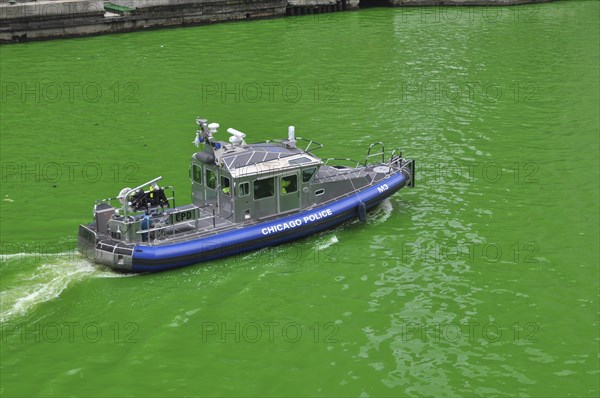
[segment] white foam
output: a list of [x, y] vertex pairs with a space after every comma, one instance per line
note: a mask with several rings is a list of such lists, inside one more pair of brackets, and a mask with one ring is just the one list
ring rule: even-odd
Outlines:
[[[66, 289], [71, 285], [91, 277], [107, 278], [127, 276], [97, 267], [76, 253], [69, 252], [67, 253], [58, 253], [54, 261], [45, 262], [24, 271], [18, 278], [20, 285], [0, 292], [0, 322], [6, 322], [17, 316], [24, 316], [40, 304], [57, 298]], [[11, 261], [22, 257], [18, 256], [47, 258], [48, 254], [32, 253], [18, 253], [10, 256]], [[63, 257], [71, 257], [66, 259]]]
[[371, 215], [367, 214], [367, 221], [369, 224], [373, 224], [377, 225], [386, 222], [391, 216], [393, 212], [393, 206], [391, 201], [388, 197], [387, 199], [383, 200], [376, 209]]
[[74, 256], [74, 252], [67, 251], [69, 252], [55, 253], [44, 253], [28, 252], [8, 254], [0, 254], [0, 262], [12, 261], [23, 258], [39, 258], [41, 259], [59, 257], [65, 257]]
[[91, 264], [84, 260], [74, 262], [72, 261], [67, 262], [47, 263], [41, 265], [35, 268], [32, 273], [20, 279], [29, 283], [0, 292], [0, 298], [2, 309], [0, 313], [0, 322], [5, 322], [15, 316], [24, 315], [34, 308], [37, 304], [51, 300], [57, 297], [73, 282], [81, 279], [87, 274], [94, 272], [95, 270]]
[[317, 248], [320, 250], [324, 250], [339, 242], [339, 240], [335, 234], [334, 234], [330, 236], [326, 236], [322, 241], [317, 242]]

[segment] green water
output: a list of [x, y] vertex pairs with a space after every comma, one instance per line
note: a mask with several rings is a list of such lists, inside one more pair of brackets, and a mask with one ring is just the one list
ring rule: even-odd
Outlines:
[[[0, 265], [1, 331], [0, 395], [5, 396], [383, 396], [599, 396], [599, 233], [599, 2], [571, 1], [515, 8], [432, 8], [384, 9], [14, 45], [0, 47], [2, 96], [0, 113], [2, 180], [0, 191], [2, 261]], [[398, 146], [419, 165], [417, 188], [402, 190], [374, 211], [366, 224], [355, 223], [284, 246], [160, 274], [125, 277], [93, 266], [74, 252], [77, 224], [90, 221], [93, 201], [161, 175], [165, 184], [174, 184], [180, 205], [190, 201], [188, 166], [198, 114], [222, 125], [246, 132], [251, 142], [286, 136], [287, 125], [294, 124], [299, 135], [325, 143], [322, 155], [363, 159], [369, 143], [383, 140], [388, 151]]]

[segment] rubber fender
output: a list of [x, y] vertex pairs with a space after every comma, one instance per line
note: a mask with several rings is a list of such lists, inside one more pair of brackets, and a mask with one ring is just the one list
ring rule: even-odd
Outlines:
[[366, 204], [362, 202], [358, 205], [358, 219], [362, 222], [366, 222], [367, 216]]

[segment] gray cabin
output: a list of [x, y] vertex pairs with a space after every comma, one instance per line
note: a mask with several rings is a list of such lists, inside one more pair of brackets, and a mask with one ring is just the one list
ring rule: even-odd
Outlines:
[[[215, 122], [207, 125], [205, 120], [199, 120], [197, 142], [204, 143], [204, 149], [192, 156], [190, 175], [192, 182], [192, 203], [201, 208], [212, 208], [216, 215], [235, 223], [253, 220], [254, 221], [299, 210], [315, 204], [315, 196], [322, 196], [325, 190], [317, 191], [311, 183], [322, 164], [321, 160], [308, 152], [297, 147], [293, 127], [289, 128], [288, 139], [247, 145], [244, 140], [245, 134], [233, 129], [227, 129], [231, 135], [229, 143], [214, 140], [213, 136], [219, 127]], [[322, 147], [318, 144], [309, 142], [309, 146]]]

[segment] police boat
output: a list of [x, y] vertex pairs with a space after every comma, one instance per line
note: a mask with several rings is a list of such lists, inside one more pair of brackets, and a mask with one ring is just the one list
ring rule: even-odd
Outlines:
[[116, 198], [100, 199], [94, 203], [93, 222], [79, 226], [78, 247], [83, 256], [95, 262], [123, 272], [150, 272], [171, 269], [291, 241], [314, 234], [356, 218], [365, 221], [369, 210], [405, 186], [414, 187], [415, 161], [404, 159], [399, 149], [392, 150], [386, 161], [384, 143], [378, 142], [370, 145], [363, 163], [343, 158], [320, 159], [313, 153], [324, 146], [316, 142], [296, 137], [294, 126], [289, 126], [287, 139], [247, 144], [244, 133], [229, 127], [229, 143], [215, 139], [219, 125], [198, 117], [195, 144], [201, 149], [192, 155], [189, 172], [192, 186], [192, 204], [176, 206], [173, 186], [159, 186], [159, 177], [133, 188], [123, 188]]

